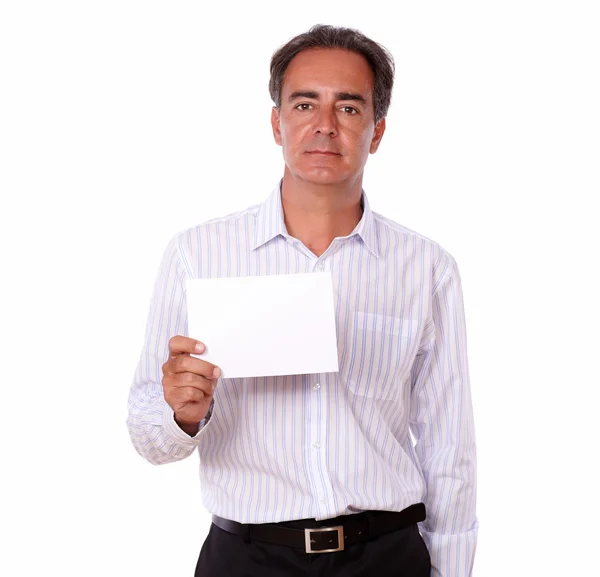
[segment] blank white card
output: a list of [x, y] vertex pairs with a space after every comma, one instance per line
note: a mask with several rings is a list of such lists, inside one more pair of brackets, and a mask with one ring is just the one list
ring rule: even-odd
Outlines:
[[339, 368], [332, 279], [330, 271], [296, 274], [200, 279], [189, 279], [186, 284], [188, 319], [188, 336], [204, 343], [208, 349], [201, 355], [194, 355], [221, 367], [223, 378], [249, 377], [337, 372]]

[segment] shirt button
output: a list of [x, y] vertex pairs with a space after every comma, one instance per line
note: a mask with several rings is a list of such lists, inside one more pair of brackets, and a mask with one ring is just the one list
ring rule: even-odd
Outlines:
[[325, 497], [321, 499], [321, 501], [323, 504], [327, 504], [328, 503], [328, 499]]
[[313, 447], [317, 449], [319, 449], [321, 446], [319, 442], [315, 442], [314, 444], [313, 442]]
[[313, 390], [316, 391], [318, 391], [320, 389], [320, 385], [321, 384], [317, 383], [313, 386]]

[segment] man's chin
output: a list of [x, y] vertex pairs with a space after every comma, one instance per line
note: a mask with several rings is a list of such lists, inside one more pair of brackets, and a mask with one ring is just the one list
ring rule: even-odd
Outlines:
[[320, 168], [316, 169], [306, 170], [295, 171], [295, 176], [307, 182], [317, 185], [325, 186], [330, 185], [339, 185], [347, 179], [347, 175], [343, 174], [338, 171], [326, 168]]

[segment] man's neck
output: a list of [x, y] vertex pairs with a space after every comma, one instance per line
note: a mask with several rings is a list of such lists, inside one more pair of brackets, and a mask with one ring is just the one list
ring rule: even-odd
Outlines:
[[360, 221], [363, 211], [361, 204], [362, 178], [350, 186], [346, 184], [341, 186], [322, 186], [296, 179], [294, 179], [287, 171], [284, 175], [282, 186], [282, 203], [286, 228], [289, 234], [300, 241], [317, 256], [323, 254], [335, 238], [349, 235]]

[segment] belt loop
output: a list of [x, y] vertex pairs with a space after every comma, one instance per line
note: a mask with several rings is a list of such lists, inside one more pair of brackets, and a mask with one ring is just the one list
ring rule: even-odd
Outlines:
[[368, 539], [373, 539], [375, 536], [375, 530], [374, 532], [375, 524], [375, 516], [372, 511], [368, 510], [364, 513], [366, 513], [366, 517], [368, 521], [369, 531]]
[[250, 525], [248, 524], [242, 524], [241, 526], [243, 530], [243, 534], [242, 536], [244, 543], [250, 543], [251, 539], [250, 538]]

